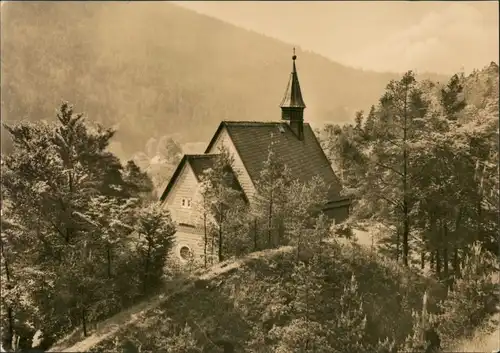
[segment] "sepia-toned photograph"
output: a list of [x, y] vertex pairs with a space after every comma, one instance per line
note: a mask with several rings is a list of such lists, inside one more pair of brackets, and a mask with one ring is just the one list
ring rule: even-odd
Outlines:
[[0, 1], [1, 175], [0, 352], [182, 353], [500, 353], [499, 14], [499, 1], [7, 1]]

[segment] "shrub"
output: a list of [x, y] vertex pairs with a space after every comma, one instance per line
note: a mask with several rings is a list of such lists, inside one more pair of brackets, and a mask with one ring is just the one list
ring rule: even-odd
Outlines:
[[[417, 343], [420, 327], [419, 314], [422, 310], [422, 297], [425, 291], [429, 292], [429, 310], [434, 313], [437, 309], [436, 301], [442, 298], [442, 287], [434, 281], [384, 258], [373, 256], [369, 251], [352, 244], [322, 243], [322, 251], [298, 261], [294, 247], [278, 249], [270, 253], [245, 259], [239, 267], [188, 287], [172, 296], [154, 312], [148, 313], [142, 326], [125, 327], [117, 333], [124, 340], [132, 337], [140, 341], [143, 350], [165, 350], [191, 341], [196, 342], [193, 349], [202, 348], [211, 352], [217, 351], [211, 342], [227, 341], [249, 353], [302, 352], [345, 352], [358, 351], [386, 353], [409, 346], [411, 338]], [[105, 340], [94, 351], [109, 349], [111, 342]], [[173, 329], [167, 324], [170, 320], [182, 329]], [[184, 330], [186, 322], [190, 328]], [[411, 350], [418, 348], [414, 343]]]
[[498, 303], [498, 284], [493, 279], [493, 269], [498, 267], [497, 261], [490, 252], [486, 251], [476, 244], [472, 248], [470, 253], [466, 258], [460, 278], [456, 279], [453, 288], [449, 293], [447, 298], [440, 305], [441, 313], [436, 318], [440, 324], [440, 332], [445, 343], [452, 343], [460, 337], [468, 337], [472, 336], [474, 330], [490, 316]]
[[336, 237], [348, 239], [353, 239], [354, 235], [353, 228], [352, 230], [352, 225], [347, 222], [343, 222], [345, 223], [336, 224], [331, 227], [331, 230], [333, 234], [335, 234]]

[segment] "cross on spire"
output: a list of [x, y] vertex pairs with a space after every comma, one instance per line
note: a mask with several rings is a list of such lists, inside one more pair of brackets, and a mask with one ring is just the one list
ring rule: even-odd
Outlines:
[[297, 57], [296, 55], [295, 48], [294, 46], [293, 49], [293, 53], [292, 60], [294, 60], [295, 61]]

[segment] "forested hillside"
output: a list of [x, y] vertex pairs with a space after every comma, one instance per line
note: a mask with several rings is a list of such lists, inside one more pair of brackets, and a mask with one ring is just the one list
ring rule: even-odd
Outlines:
[[[280, 118], [278, 105], [282, 97], [291, 65], [292, 46], [164, 2], [145, 3], [139, 2], [8, 2], [2, 8], [2, 98], [1, 114], [4, 121], [53, 119], [54, 109], [63, 100], [72, 102], [77, 110], [108, 126], [120, 126], [114, 144], [120, 144], [126, 158], [138, 151], [143, 151], [148, 139], [167, 135], [183, 142], [207, 142], [220, 120], [274, 120]], [[386, 83], [398, 75], [366, 72], [342, 66], [323, 57], [298, 49], [298, 66], [304, 95], [308, 106], [306, 120], [317, 122], [323, 121], [342, 122], [350, 118], [355, 110], [367, 108], [381, 93]], [[2, 147], [8, 147], [9, 138], [2, 129]]]
[[[423, 348], [423, 332], [437, 321], [444, 348], [487, 328], [487, 321], [498, 305], [498, 280], [493, 275], [498, 269], [498, 67], [495, 63], [466, 77], [457, 74], [444, 84], [416, 80], [411, 72], [388, 84], [385, 92], [369, 114], [358, 113], [354, 124], [324, 127], [322, 141], [354, 203], [352, 217], [345, 223], [333, 225], [315, 211], [324, 201], [328, 186], [317, 177], [306, 184], [294, 179], [271, 143], [264, 167], [257, 184], [260, 191], [250, 209], [237, 191], [225, 183], [232, 156], [223, 149], [214, 166], [202, 176], [201, 198], [192, 206], [200, 209], [202, 258], [181, 268], [168, 258], [175, 228], [168, 212], [151, 202], [152, 182], [133, 162], [123, 163], [106, 149], [114, 137], [112, 131], [87, 123], [66, 104], [61, 105], [55, 123], [13, 123], [6, 127], [15, 143], [13, 153], [2, 156], [2, 321], [4, 346], [27, 347], [34, 343], [46, 348], [62, 338], [54, 349], [74, 348], [119, 350], [129, 344], [174, 352], [205, 349], [216, 352], [221, 343], [232, 347], [228, 352], [260, 352], [263, 344], [282, 352], [313, 352], [324, 346], [325, 352], [367, 350], [384, 353], [395, 347], [409, 351]], [[375, 223], [385, 225], [382, 237], [368, 250], [345, 244], [346, 238], [354, 240], [352, 230]], [[169, 140], [149, 146], [148, 150], [170, 145], [164, 154], [177, 159], [178, 151]], [[132, 325], [140, 310], [133, 305], [142, 300], [139, 308], [149, 307], [140, 325]], [[168, 318], [170, 322], [159, 335], [157, 327]], [[279, 247], [275, 253], [258, 251]], [[164, 297], [149, 298], [160, 291]]]
[[164, 262], [172, 243], [175, 228], [168, 212], [157, 207], [156, 199], [151, 199], [152, 183], [149, 177], [132, 162], [122, 164], [116, 156], [106, 150], [113, 135], [112, 131], [84, 121], [83, 115], [74, 113], [69, 105], [63, 104], [56, 115], [56, 122], [14, 123], [5, 127], [14, 142], [13, 152], [2, 156], [1, 282], [1, 319], [3, 347], [28, 348], [35, 330], [43, 330], [43, 341], [47, 343], [74, 326], [75, 319], [85, 325], [98, 317], [103, 318], [130, 304], [162, 283]]
[[[409, 351], [412, 347], [404, 343], [412, 340], [413, 328], [419, 324], [412, 311], [422, 311], [422, 296], [425, 289], [432, 293], [431, 311], [435, 311], [438, 298], [442, 298], [443, 290], [434, 280], [425, 278], [374, 256], [364, 249], [354, 246], [333, 243], [322, 245], [322, 250], [308, 261], [299, 262], [292, 248], [287, 247], [255, 254], [219, 269], [205, 273], [197, 280], [164, 300], [157, 306], [141, 313], [138, 321], [120, 325], [110, 337], [91, 337], [68, 349], [95, 352], [121, 352], [128, 349], [139, 349], [143, 351], [167, 351], [171, 353], [199, 352], [298, 353], [366, 352], [389, 353], [393, 349]], [[392, 295], [400, 290], [401, 296]], [[317, 251], [317, 244], [312, 244]]]
[[475, 241], [493, 254], [498, 253], [498, 206], [499, 202], [498, 147], [498, 64], [492, 64], [467, 76], [455, 75], [445, 84], [417, 80], [410, 71], [400, 79], [389, 83], [383, 96], [367, 113], [358, 112], [354, 124], [328, 125], [323, 131], [323, 145], [345, 187], [345, 191], [353, 196], [355, 201], [353, 221], [379, 221], [394, 230], [381, 241], [381, 250], [406, 264], [416, 263], [423, 269], [429, 268], [440, 278], [450, 284], [460, 273], [460, 267]]
[[[250, 206], [230, 182], [234, 157], [224, 148], [200, 178], [200, 193], [191, 206], [199, 211], [201, 257], [188, 259], [182, 267], [172, 256], [176, 227], [168, 210], [159, 207], [154, 192], [183, 153], [180, 142], [208, 140], [220, 119], [278, 119], [278, 103], [288, 76], [290, 46], [165, 3], [9, 3], [2, 8], [2, 103], [3, 133], [11, 143], [1, 157], [1, 344], [12, 351], [34, 347], [64, 351], [126, 351], [211, 352], [287, 353], [424, 351], [427, 332], [439, 332], [443, 350], [483, 329], [498, 307], [499, 117], [498, 66], [495, 62], [466, 76], [460, 73], [441, 82], [423, 79], [410, 71], [402, 75], [368, 73], [346, 68], [311, 53], [299, 53], [301, 82], [310, 116], [319, 121], [335, 121], [320, 130], [320, 140], [353, 203], [350, 219], [335, 225], [317, 211], [325, 205], [328, 185], [318, 177], [303, 183], [292, 175], [271, 141], [263, 168], [255, 184], [258, 191]], [[375, 223], [382, 228], [381, 236], [368, 248], [356, 244], [355, 233], [363, 227], [370, 234]], [[109, 146], [120, 143], [124, 153], [120, 157]], [[60, 103], [61, 97], [77, 104], [75, 112], [69, 103]]]

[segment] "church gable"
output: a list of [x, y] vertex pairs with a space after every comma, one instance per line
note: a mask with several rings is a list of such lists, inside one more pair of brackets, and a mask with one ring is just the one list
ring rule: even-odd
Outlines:
[[[208, 169], [213, 168], [215, 162], [218, 154], [204, 154], [202, 155], [184, 155], [163, 193], [160, 200], [170, 208], [178, 209], [180, 206], [182, 215], [183, 209], [191, 209], [191, 213], [193, 212], [197, 202], [199, 201], [199, 187], [205, 173]], [[247, 200], [246, 196], [233, 170], [229, 169], [227, 175], [228, 177], [226, 181], [227, 185], [236, 190], [241, 192], [245, 202]]]
[[233, 167], [235, 175], [245, 194], [250, 201], [255, 193], [255, 188], [254, 183], [248, 173], [247, 168], [243, 162], [237, 149], [228, 132], [226, 125], [222, 122], [216, 131], [205, 152], [207, 154], [211, 154], [218, 153], [219, 149], [224, 146], [227, 149], [234, 159]]
[[167, 207], [171, 213], [172, 217], [177, 223], [182, 224], [191, 225], [195, 223], [196, 213], [195, 202], [198, 190], [199, 182], [189, 163], [186, 163], [188, 159], [184, 156], [161, 197], [163, 207]]

